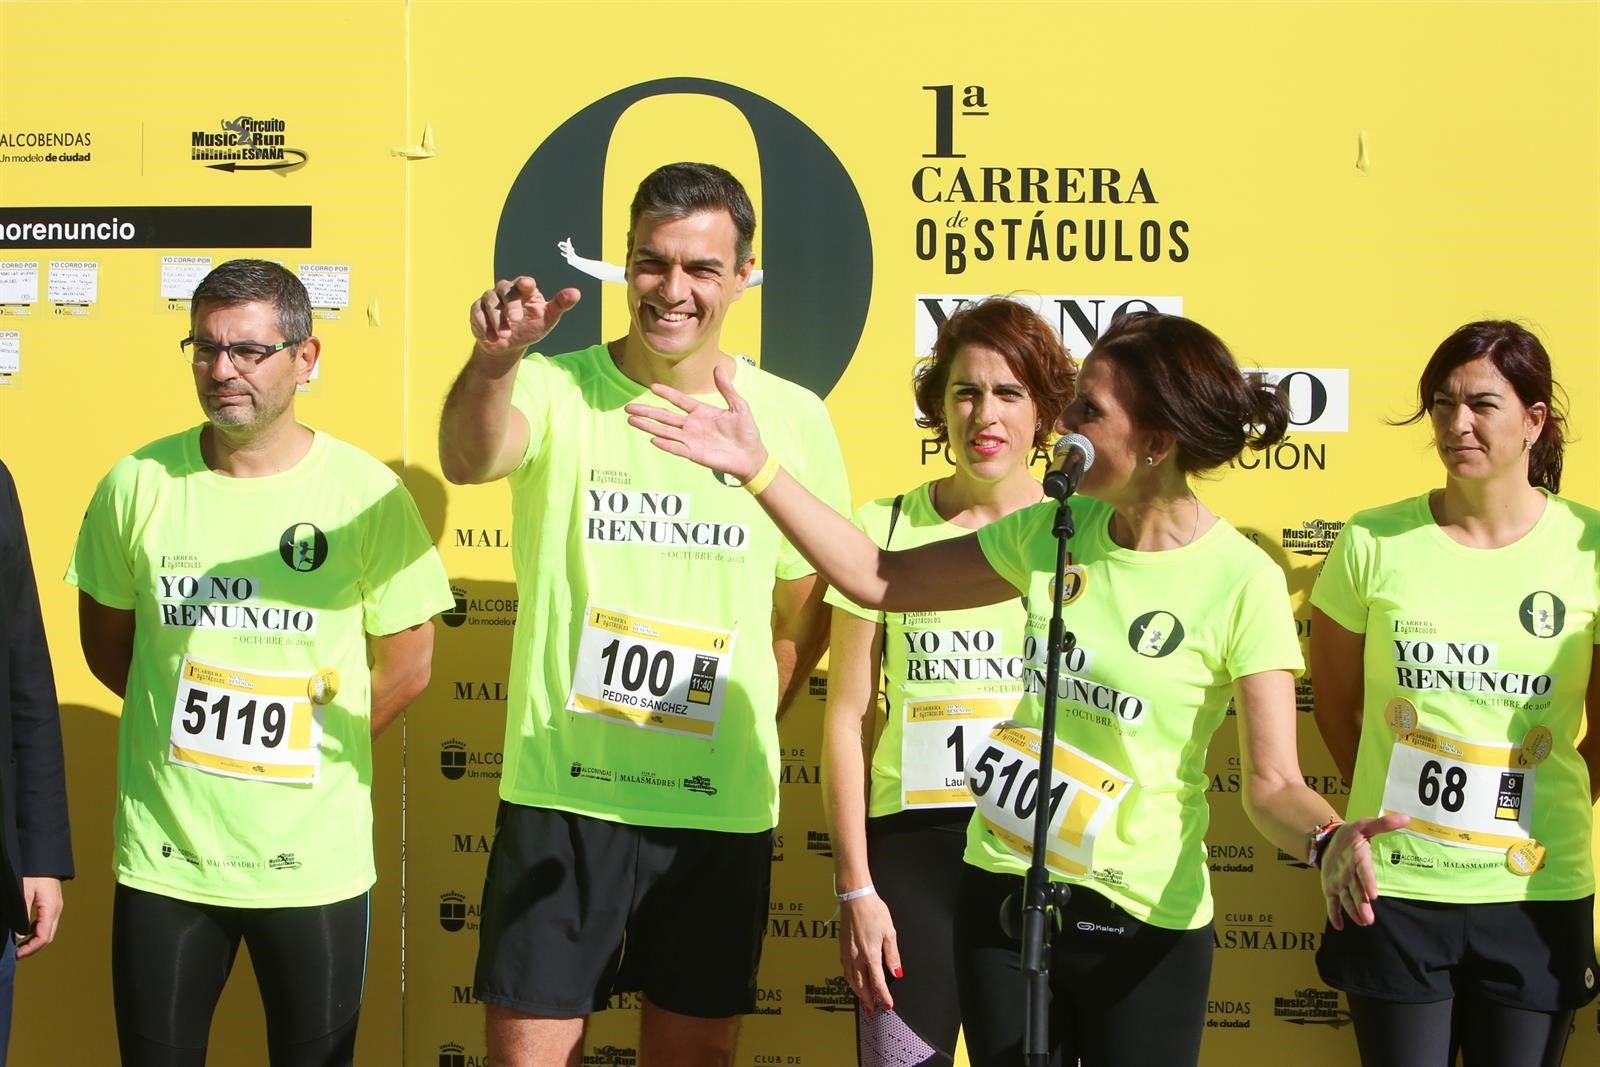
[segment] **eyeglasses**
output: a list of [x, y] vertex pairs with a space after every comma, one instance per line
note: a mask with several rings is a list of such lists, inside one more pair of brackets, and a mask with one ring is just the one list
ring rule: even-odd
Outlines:
[[249, 341], [221, 344], [211, 341], [197, 339], [191, 336], [179, 341], [181, 351], [190, 358], [195, 367], [212, 366], [222, 352], [228, 355], [235, 369], [241, 372], [251, 371], [274, 353], [302, 342], [298, 341], [282, 341], [271, 344]]

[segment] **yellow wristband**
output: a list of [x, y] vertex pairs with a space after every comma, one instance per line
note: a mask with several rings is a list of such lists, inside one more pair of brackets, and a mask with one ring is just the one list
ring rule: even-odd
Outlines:
[[769, 453], [767, 459], [760, 469], [748, 480], [742, 486], [753, 495], [758, 495], [766, 489], [775, 478], [780, 468], [780, 463], [773, 454]]

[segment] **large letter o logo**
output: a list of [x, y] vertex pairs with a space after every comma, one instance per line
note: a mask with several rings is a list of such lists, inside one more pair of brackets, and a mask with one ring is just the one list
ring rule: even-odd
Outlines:
[[[602, 247], [601, 201], [605, 162], [613, 129], [627, 107], [653, 95], [696, 93], [721, 99], [738, 108], [748, 122], [758, 151], [764, 216], [758, 220], [764, 270], [760, 361], [763, 368], [826, 396], [851, 360], [865, 323], [872, 285], [872, 244], [862, 200], [842, 164], [824, 142], [796, 117], [764, 98], [733, 85], [701, 78], [666, 78], [627, 87], [593, 103], [565, 122], [537, 147], [510, 188], [497, 230], [494, 264], [497, 279], [527, 273], [541, 280], [565, 277], [571, 270], [556, 251], [557, 242], [569, 235], [586, 254]], [[546, 351], [575, 349], [600, 341], [600, 301], [587, 300], [565, 315]]]

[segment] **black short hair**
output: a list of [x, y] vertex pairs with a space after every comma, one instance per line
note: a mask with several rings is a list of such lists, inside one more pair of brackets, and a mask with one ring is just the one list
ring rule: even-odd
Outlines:
[[726, 210], [737, 229], [736, 266], [745, 263], [752, 257], [756, 220], [754, 210], [745, 188], [730, 172], [713, 164], [688, 162], [665, 164], [641, 180], [630, 207], [628, 247], [631, 255], [633, 234], [641, 217], [674, 219], [705, 211]]

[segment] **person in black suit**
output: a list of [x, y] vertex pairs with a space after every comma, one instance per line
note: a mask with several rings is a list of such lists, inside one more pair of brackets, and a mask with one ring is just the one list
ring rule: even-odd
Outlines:
[[0, 948], [0, 1067], [4, 1066], [10, 1030], [15, 961], [41, 950], [54, 939], [63, 905], [62, 881], [73, 876], [63, 756], [57, 699], [25, 528], [14, 481], [7, 467], [0, 461], [0, 920], [11, 934]]

